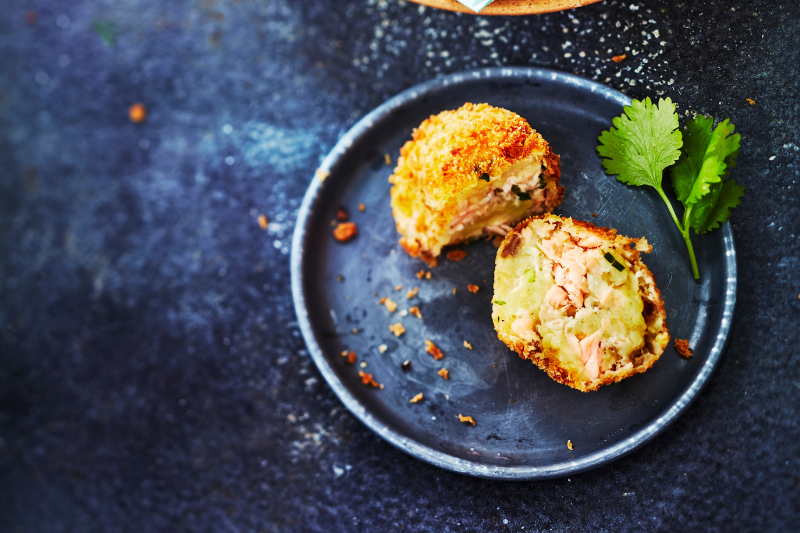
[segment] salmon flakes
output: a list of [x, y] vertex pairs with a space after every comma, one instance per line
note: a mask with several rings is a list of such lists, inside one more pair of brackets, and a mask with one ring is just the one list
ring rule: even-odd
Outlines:
[[378, 302], [379, 305], [384, 305], [389, 312], [392, 313], [397, 309], [397, 304], [387, 297], [382, 297]]
[[453, 250], [447, 253], [446, 257], [453, 261], [460, 261], [465, 258], [468, 254], [466, 251], [458, 249], [460, 250]]
[[442, 368], [436, 373], [444, 379], [447, 380], [449, 379], [449, 372], [446, 368]]
[[338, 224], [332, 233], [337, 241], [342, 242], [348, 241], [357, 235], [357, 225], [353, 222], [344, 222]]
[[463, 416], [463, 415], [459, 413], [458, 416], [459, 421], [463, 423], [469, 423], [473, 425], [471, 426], [475, 426], [476, 424], [474, 420], [471, 416]]
[[419, 393], [409, 400], [409, 403], [416, 403], [422, 400], [423, 400], [423, 393]]
[[410, 308], [409, 307], [408, 313], [413, 315], [420, 319], [422, 319], [422, 315], [418, 306], [414, 306]]
[[479, 285], [469, 284], [468, 285], [467, 287], [469, 292], [473, 293], [477, 293], [480, 289]]
[[400, 337], [406, 331], [403, 325], [399, 322], [389, 326], [390, 331], [397, 337]]
[[372, 374], [363, 371], [359, 371], [359, 376], [362, 380], [363, 384], [371, 386], [375, 388], [379, 388], [383, 389], [384, 386], [376, 382]]
[[435, 360], [439, 360], [443, 358], [443, 354], [439, 348], [435, 346], [435, 344], [429, 340], [425, 339], [425, 350], [431, 355], [432, 355]]

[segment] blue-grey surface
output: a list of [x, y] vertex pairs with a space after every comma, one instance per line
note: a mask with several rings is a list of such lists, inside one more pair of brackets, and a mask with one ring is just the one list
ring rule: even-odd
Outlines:
[[[0, 25], [0, 531], [523, 531], [792, 531], [800, 520], [800, 193], [800, 9], [795, 2], [607, 2], [563, 13], [517, 18], [493, 18], [443, 13], [394, 0], [110, 1], [4, 0]], [[748, 192], [732, 219], [739, 257], [739, 294], [730, 345], [709, 385], [685, 416], [647, 447], [609, 466], [567, 479], [532, 483], [491, 482], [455, 475], [417, 461], [380, 440], [347, 412], [320, 378], [299, 337], [289, 292], [288, 247], [296, 210], [320, 158], [357, 119], [396, 92], [439, 74], [492, 65], [545, 65], [601, 81], [634, 97], [670, 95], [683, 113], [731, 117], [744, 141], [735, 176]], [[144, 124], [131, 124], [126, 111], [133, 102], [144, 102], [150, 115]], [[263, 212], [271, 223], [262, 231], [256, 219]]]

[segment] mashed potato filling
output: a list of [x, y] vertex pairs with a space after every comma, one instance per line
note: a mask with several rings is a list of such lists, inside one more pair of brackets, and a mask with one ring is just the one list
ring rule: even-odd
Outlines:
[[630, 243], [636, 243], [640, 250], [650, 251], [645, 240], [636, 241], [613, 235], [610, 240], [553, 215], [526, 225], [507, 237], [498, 253], [495, 275], [495, 294], [493, 302], [493, 320], [501, 339], [525, 357], [535, 352], [548, 358], [570, 377], [588, 390], [602, 381], [605, 374], [629, 375], [641, 362], [644, 353], [662, 352], [668, 338], [662, 316], [652, 324], [648, 324], [648, 311], [658, 306], [643, 296], [643, 277], [650, 274], [638, 259], [638, 251], [630, 248]]

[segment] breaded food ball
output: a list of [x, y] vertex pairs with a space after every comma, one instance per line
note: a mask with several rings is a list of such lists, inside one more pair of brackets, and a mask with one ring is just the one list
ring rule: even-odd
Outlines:
[[640, 252], [648, 252], [652, 249], [645, 239], [633, 239], [616, 234], [615, 230], [553, 215], [545, 215], [524, 220], [507, 235], [498, 250], [496, 261], [492, 318], [499, 338], [523, 358], [531, 360], [558, 382], [583, 391], [591, 391], [648, 369], [656, 362], [667, 346], [669, 338], [663, 301], [652, 274], [640, 258]]
[[505, 235], [518, 221], [529, 215], [549, 212], [561, 202], [564, 188], [560, 185], [560, 162], [546, 141], [521, 117], [515, 113], [488, 105], [467, 103], [456, 111], [446, 111], [425, 120], [413, 133], [412, 139], [402, 147], [396, 168], [389, 180], [393, 185], [391, 192], [391, 204], [402, 247], [409, 254], [434, 264], [443, 247], [491, 234]]

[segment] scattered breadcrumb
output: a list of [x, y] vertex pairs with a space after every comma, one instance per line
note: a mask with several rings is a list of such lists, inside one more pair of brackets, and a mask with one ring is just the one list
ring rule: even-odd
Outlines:
[[129, 118], [131, 122], [136, 123], [141, 123], [145, 121], [147, 117], [147, 113], [146, 109], [144, 105], [140, 103], [135, 103], [129, 107]]
[[471, 344], [468, 341], [464, 340], [463, 343], [464, 347], [470, 350], [472, 350], [473, 349]]
[[389, 328], [392, 333], [397, 337], [400, 337], [406, 331], [402, 323], [398, 322], [398, 323], [390, 325]]
[[492, 241], [492, 243], [495, 248], [499, 248], [503, 241], [503, 237], [499, 236], [495, 236]]
[[382, 297], [378, 302], [378, 304], [386, 305], [385, 306], [389, 312], [394, 313], [397, 308], [397, 304], [387, 297]]
[[358, 334], [358, 330], [359, 331], [357, 328], [353, 328], [352, 331], [353, 334]]
[[422, 400], [423, 398], [423, 393], [420, 393], [416, 395], [411, 399], [410, 398], [409, 403], [416, 403]]
[[465, 250], [456, 249], [458, 250], [453, 250], [447, 253], [446, 257], [453, 261], [459, 261], [465, 258], [468, 254]]
[[425, 350], [431, 355], [432, 355], [435, 360], [440, 360], [443, 356], [443, 354], [439, 348], [435, 346], [435, 344], [429, 340], [425, 339]]
[[452, 294], [455, 295], [456, 295], [457, 291], [458, 290], [454, 287], [452, 290]]
[[321, 182], [325, 180], [329, 175], [329, 171], [321, 169], [320, 170], [319, 168], [315, 170], [315, 177], [321, 181]]
[[430, 280], [431, 278], [431, 273], [429, 270], [425, 275], [425, 279]]
[[755, 100], [750, 98], [746, 98], [746, 101], [752, 106], [756, 104]]
[[478, 292], [480, 288], [478, 285], [470, 284], [467, 287], [469, 292], [473, 293], [477, 293]]
[[408, 300], [409, 299], [410, 299], [417, 295], [419, 291], [418, 287], [416, 287], [411, 290], [408, 291], [406, 295]]
[[380, 353], [385, 353], [388, 349], [387, 345], [386, 344], [382, 344], [378, 346], [378, 349]]
[[422, 316], [420, 310], [418, 306], [414, 306], [410, 308], [409, 308], [408, 312], [413, 315], [422, 320]]
[[363, 371], [359, 371], [359, 376], [362, 380], [362, 384], [369, 385], [376, 388], [384, 388], [382, 384], [377, 383], [374, 378], [371, 374]]
[[619, 63], [626, 59], [627, 55], [625, 54], [620, 55], [614, 56], [611, 58], [613, 62], [618, 63]]
[[344, 282], [345, 279], [343, 275], [342, 276], [341, 274], [337, 276], [337, 281], [342, 282]]
[[387, 166], [390, 166], [392, 163], [391, 157], [388, 153], [384, 155], [385, 162]]
[[365, 205], [363, 203], [359, 203], [358, 206], [358, 210], [361, 212], [365, 212]]
[[680, 355], [688, 359], [693, 357], [693, 353], [689, 345], [688, 340], [684, 339], [675, 339], [674, 343], [676, 350]]
[[404, 285], [397, 285], [394, 290], [397, 291], [398, 291], [402, 290], [403, 286]]
[[442, 368], [436, 373], [440, 376], [446, 380], [450, 379], [449, 378], [449, 372], [446, 368]]
[[345, 221], [348, 220], [349, 216], [347, 211], [345, 207], [341, 206], [337, 209], [336, 218], [341, 221]]
[[357, 228], [355, 223], [351, 222], [345, 222], [337, 225], [333, 232], [333, 234], [337, 241], [342, 242], [346, 241], [354, 237], [357, 233]]
[[259, 214], [257, 218], [258, 223], [261, 228], [265, 230], [268, 228], [268, 220], [266, 216], [262, 214]]
[[347, 349], [340, 354], [344, 357], [347, 357], [347, 363], [349, 364], [353, 364], [356, 362], [357, 358], [356, 353], [352, 350], [348, 352]]
[[571, 441], [572, 440], [568, 440], [567, 442], [567, 446], [569, 450], [573, 450], [573, 445]]
[[423, 270], [418, 271], [415, 275], [418, 279], [422, 279], [425, 275], [425, 271]]
[[595, 218], [598, 216], [598, 213], [595, 212], [594, 214], [593, 212], [591, 216]]
[[366, 361], [362, 361], [360, 364], [360, 367], [363, 368], [367, 368], [368, 364]]
[[406, 360], [401, 364], [401, 368], [403, 371], [407, 371], [411, 369], [411, 364], [410, 360]]
[[459, 413], [458, 416], [459, 421], [462, 422], [469, 423], [475, 426], [476, 424], [474, 420], [471, 416], [463, 416], [463, 415]]

